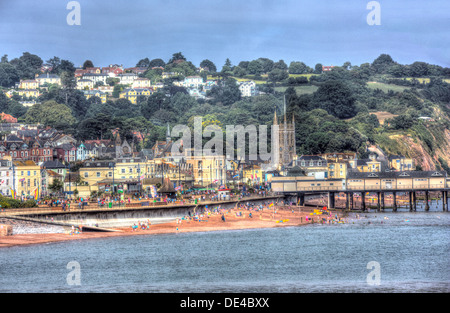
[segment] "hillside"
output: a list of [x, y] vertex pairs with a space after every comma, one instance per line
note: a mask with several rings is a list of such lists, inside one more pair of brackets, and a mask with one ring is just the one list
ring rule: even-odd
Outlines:
[[[167, 63], [162, 59], [142, 59], [135, 65], [139, 68], [148, 68], [138, 75], [160, 85], [145, 95], [141, 95], [132, 102], [124, 92], [132, 86], [125, 81], [122, 85], [117, 77], [106, 82], [114, 91], [104, 99], [96, 97], [85, 98], [86, 87], [79, 86], [74, 72], [82, 70], [74, 67], [72, 62], [55, 57], [45, 62], [38, 56], [27, 52], [9, 62], [5, 55], [0, 63], [0, 86], [4, 89], [0, 96], [0, 108], [2, 112], [10, 114], [20, 122], [40, 123], [62, 130], [80, 140], [112, 137], [112, 130], [119, 129], [121, 137], [131, 141], [137, 131], [148, 134], [143, 141], [134, 141], [141, 148], [150, 148], [159, 140], [164, 140], [168, 123], [172, 127], [178, 123], [192, 128], [194, 116], [202, 116], [205, 125], [272, 125], [275, 110], [278, 116], [283, 116], [285, 100], [288, 117], [296, 120], [296, 154], [316, 154], [332, 152], [356, 152], [359, 158], [367, 158], [369, 146], [378, 146], [389, 154], [398, 154], [413, 158], [420, 169], [444, 169], [449, 171], [450, 157], [450, 69], [419, 61], [406, 65], [397, 63], [388, 54], [382, 54], [371, 63], [356, 65], [346, 62], [341, 66], [323, 66], [319, 62], [312, 68], [300, 61], [293, 61], [288, 64], [281, 60], [276, 62], [267, 58], [262, 58], [232, 64], [228, 58], [220, 71], [213, 62], [206, 59], [197, 66], [185, 58], [181, 52], [174, 53]], [[41, 73], [43, 68], [51, 68], [50, 73], [61, 77], [61, 85], [51, 84], [41, 88], [38, 98], [22, 96], [14, 86]], [[239, 82], [253, 80], [256, 86], [251, 96], [244, 96]], [[191, 77], [202, 80], [200, 90], [194, 90], [188, 82]], [[25, 101], [35, 101], [40, 104], [31, 107], [23, 105]], [[125, 69], [131, 73], [134, 69]]]

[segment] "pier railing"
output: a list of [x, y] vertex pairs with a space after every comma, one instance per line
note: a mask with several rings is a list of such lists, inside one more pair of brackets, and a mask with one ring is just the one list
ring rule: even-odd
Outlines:
[[[419, 185], [405, 185], [397, 184], [399, 185], [385, 186], [376, 185], [354, 186], [315, 186], [301, 187], [297, 187], [296, 191], [322, 191], [326, 192], [331, 191], [341, 192], [352, 191], [371, 191], [375, 192], [380, 191], [395, 191], [399, 190], [412, 191], [412, 190], [419, 191], [425, 190], [429, 191], [446, 189], [445, 184]], [[291, 192], [296, 192], [294, 191], [288, 191]]]

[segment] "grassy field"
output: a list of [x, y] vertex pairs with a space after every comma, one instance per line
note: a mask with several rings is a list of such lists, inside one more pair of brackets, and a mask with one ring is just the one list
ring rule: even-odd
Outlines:
[[[430, 82], [430, 78], [416, 78], [415, 79], [421, 83], [428, 83]], [[450, 79], [443, 79], [444, 82], [449, 83], [450, 83]], [[406, 80], [413, 80], [414, 78], [410, 77], [407, 77]]]
[[300, 77], [305, 77], [309, 80], [311, 76], [317, 76], [320, 74], [289, 74], [289, 77], [295, 77], [293, 78]]
[[395, 92], [402, 92], [406, 89], [410, 89], [412, 87], [400, 86], [392, 84], [388, 84], [377, 82], [368, 82], [367, 85], [368, 88], [375, 89], [379, 89], [386, 93], [390, 90], [394, 91]]
[[381, 125], [382, 124], [383, 124], [386, 119], [391, 118], [398, 116], [399, 115], [392, 114], [388, 112], [383, 112], [379, 111], [381, 112], [370, 112], [370, 114], [372, 114], [376, 115]]
[[251, 80], [255, 82], [257, 84], [265, 84], [268, 82], [264, 80], [257, 80], [246, 78], [231, 77], [234, 79], [238, 81], [239, 82], [243, 81], [247, 81]]
[[[311, 94], [315, 92], [318, 88], [317, 86], [311, 85], [305, 85], [303, 86], [295, 86], [294, 88], [296, 91], [297, 95], [306, 94]], [[275, 91], [279, 92], [283, 92], [289, 87], [284, 87], [286, 86], [282, 87], [275, 87]]]

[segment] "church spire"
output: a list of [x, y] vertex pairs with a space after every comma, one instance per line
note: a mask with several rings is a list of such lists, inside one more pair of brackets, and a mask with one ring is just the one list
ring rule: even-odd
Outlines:
[[274, 115], [274, 119], [273, 124], [276, 125], [278, 124], [278, 121], [276, 111], [276, 106], [275, 108]]

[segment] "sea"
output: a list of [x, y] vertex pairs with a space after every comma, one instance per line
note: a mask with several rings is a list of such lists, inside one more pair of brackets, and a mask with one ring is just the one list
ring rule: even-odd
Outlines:
[[428, 212], [411, 212], [407, 211], [389, 212], [350, 213], [341, 223], [259, 229], [132, 236], [81, 240], [4, 248], [0, 249], [0, 292], [7, 293], [348, 293], [448, 293], [450, 289], [450, 214], [436, 209]]

